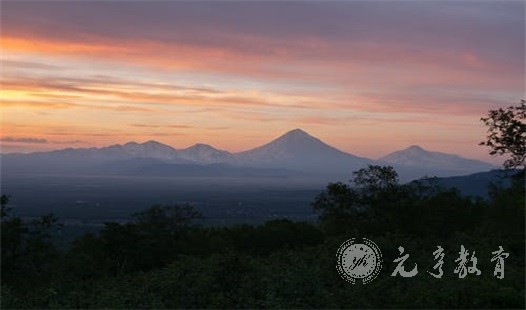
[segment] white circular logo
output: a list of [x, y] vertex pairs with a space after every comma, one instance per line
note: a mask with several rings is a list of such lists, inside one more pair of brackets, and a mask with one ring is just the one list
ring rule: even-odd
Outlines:
[[377, 245], [369, 239], [363, 238], [358, 242], [355, 237], [344, 242], [339, 248], [337, 252], [337, 269], [342, 278], [355, 285], [357, 279], [362, 279], [363, 285], [375, 279], [382, 267], [382, 257], [381, 252]]

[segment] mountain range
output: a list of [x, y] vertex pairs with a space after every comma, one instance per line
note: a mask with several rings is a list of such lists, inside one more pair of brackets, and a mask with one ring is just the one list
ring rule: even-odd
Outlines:
[[328, 180], [348, 180], [352, 172], [369, 164], [393, 165], [398, 172], [402, 181], [407, 181], [425, 176], [434, 176], [443, 177], [461, 175], [491, 170], [497, 168], [491, 164], [450, 154], [429, 151], [417, 146], [411, 146], [403, 150], [397, 151], [375, 160], [357, 156], [340, 150], [325, 143], [300, 129], [295, 129], [266, 144], [244, 152], [234, 153], [217, 149], [209, 145], [199, 143], [184, 149], [179, 149], [154, 141], [148, 141], [143, 143], [129, 142], [122, 145], [118, 144], [99, 148], [71, 148], [47, 152], [2, 154], [2, 173], [6, 173], [103, 174], [182, 176], [300, 176], [321, 177]]

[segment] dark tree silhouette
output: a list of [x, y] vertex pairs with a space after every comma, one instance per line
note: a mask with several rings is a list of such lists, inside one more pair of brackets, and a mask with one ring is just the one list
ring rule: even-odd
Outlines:
[[357, 171], [353, 172], [354, 178], [352, 181], [359, 188], [371, 191], [383, 190], [395, 187], [398, 185], [398, 175], [394, 168], [390, 166], [368, 165], [368, 168], [363, 168]]
[[525, 168], [526, 158], [526, 101], [522, 99], [518, 106], [510, 106], [504, 109], [500, 108], [496, 110], [490, 110], [487, 117], [480, 119], [488, 128], [488, 135], [486, 141], [480, 142], [480, 145], [484, 145], [491, 148], [490, 155], [508, 155], [509, 157], [504, 163], [504, 167], [509, 169], [516, 168]]

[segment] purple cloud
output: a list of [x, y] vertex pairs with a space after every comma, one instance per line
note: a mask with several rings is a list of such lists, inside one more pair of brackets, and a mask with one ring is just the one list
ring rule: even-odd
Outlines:
[[49, 142], [45, 139], [41, 138], [25, 137], [21, 137], [19, 138], [7, 136], [8, 137], [4, 137], [0, 138], [0, 141], [7, 142], [27, 143], [38, 144], [45, 144]]

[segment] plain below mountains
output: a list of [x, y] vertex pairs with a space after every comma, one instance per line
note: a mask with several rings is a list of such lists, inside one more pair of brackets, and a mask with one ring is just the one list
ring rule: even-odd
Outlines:
[[266, 144], [244, 152], [232, 153], [204, 144], [197, 144], [185, 149], [179, 149], [154, 141], [150, 141], [142, 143], [130, 142], [122, 145], [118, 144], [99, 148], [71, 148], [47, 152], [2, 154], [2, 173], [19, 174], [76, 174], [161, 176], [238, 177], [248, 176], [263, 177], [292, 177], [297, 176], [330, 180], [348, 180], [351, 176], [351, 172], [372, 164], [390, 165], [395, 167], [402, 181], [407, 181], [425, 176], [448, 177], [486, 171], [497, 168], [491, 164], [450, 154], [429, 151], [417, 146], [394, 152], [377, 160], [365, 158], [344, 152], [323, 142], [300, 129], [295, 129]]

